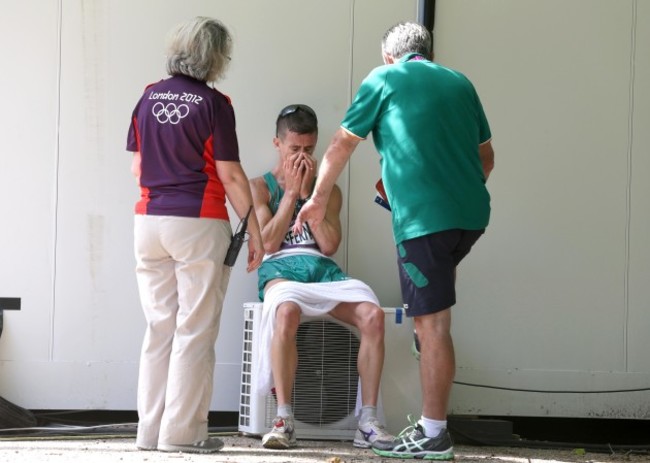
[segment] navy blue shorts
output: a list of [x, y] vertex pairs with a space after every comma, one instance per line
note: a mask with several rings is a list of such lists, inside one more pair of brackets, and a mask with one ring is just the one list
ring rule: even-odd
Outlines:
[[460, 261], [469, 253], [474, 244], [486, 230], [470, 230], [452, 229], [427, 235], [402, 242], [397, 246], [399, 274], [403, 301], [406, 315], [411, 317], [435, 313], [451, 307], [456, 303], [455, 284], [455, 270]]

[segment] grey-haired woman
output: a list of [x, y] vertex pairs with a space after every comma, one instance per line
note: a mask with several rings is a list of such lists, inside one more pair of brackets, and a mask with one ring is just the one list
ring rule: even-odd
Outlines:
[[[223, 264], [232, 233], [226, 206], [226, 197], [240, 218], [246, 215], [252, 202], [248, 179], [240, 164], [234, 112], [229, 98], [208, 84], [222, 78], [229, 62], [232, 43], [228, 29], [216, 19], [197, 17], [176, 26], [169, 35], [167, 67], [170, 77], [147, 87], [133, 111], [126, 149], [134, 153], [132, 169], [142, 192], [135, 208], [134, 243], [137, 278], [141, 303], [147, 324], [141, 353], [138, 388], [138, 410], [139, 420], [136, 444], [139, 449], [212, 454], [224, 446], [219, 439], [208, 437], [208, 413], [211, 400], [215, 359], [214, 346], [218, 332], [222, 306], [231, 270]], [[256, 215], [250, 214], [247, 271], [252, 271], [260, 265], [264, 253]]]

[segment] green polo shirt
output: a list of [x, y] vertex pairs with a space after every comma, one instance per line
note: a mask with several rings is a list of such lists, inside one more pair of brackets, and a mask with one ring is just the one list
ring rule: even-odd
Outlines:
[[487, 188], [477, 146], [491, 139], [491, 132], [479, 98], [471, 82], [463, 74], [424, 59], [418, 55], [412, 54], [403, 57], [399, 62], [375, 68], [363, 81], [341, 124], [342, 128], [361, 138], [366, 138], [371, 131], [375, 146], [380, 155], [382, 178], [391, 207], [394, 238], [396, 243], [432, 233], [457, 228], [471, 230], [484, 229], [488, 224], [490, 212], [490, 197]]

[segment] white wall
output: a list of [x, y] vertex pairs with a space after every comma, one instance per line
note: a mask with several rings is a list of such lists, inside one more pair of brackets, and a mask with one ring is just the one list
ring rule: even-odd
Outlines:
[[[276, 112], [289, 102], [306, 102], [319, 112], [322, 153], [365, 73], [380, 63], [379, 39], [387, 27], [398, 21], [417, 17], [417, 2], [384, 0], [164, 1], [50, 0], [34, 5], [5, 0], [0, 18], [0, 40], [6, 44], [0, 83], [8, 110], [0, 114], [0, 251], [0, 297], [22, 297], [22, 311], [4, 311], [4, 331], [0, 340], [0, 396], [32, 409], [89, 408], [134, 409], [138, 352], [144, 327], [136, 290], [132, 252], [132, 211], [137, 195], [124, 148], [129, 115], [145, 84], [163, 78], [163, 44], [166, 31], [178, 21], [198, 14], [217, 16], [231, 27], [235, 40], [232, 67], [220, 88], [232, 97], [237, 117], [243, 165], [250, 176], [261, 175], [276, 159], [271, 143]], [[650, 219], [648, 175], [650, 171], [650, 2], [635, 0], [436, 0], [436, 60], [464, 72], [476, 85], [492, 127], [497, 166], [488, 184], [493, 198], [492, 224], [460, 269], [453, 326], [459, 371], [454, 389], [450, 411], [456, 414], [648, 417], [648, 392], [593, 393], [599, 391], [644, 389], [649, 377], [650, 285]], [[354, 276], [363, 278], [375, 289], [384, 306], [401, 306], [389, 214], [372, 202], [380, 165], [370, 140], [361, 144], [339, 181], [346, 199], [342, 218], [347, 235], [336, 259]], [[234, 269], [217, 346], [214, 410], [237, 410], [243, 302], [256, 300], [255, 275], [246, 275], [241, 262]], [[418, 412], [419, 394], [407, 338], [389, 342], [404, 354], [409, 381], [395, 381], [404, 371], [384, 371], [385, 384], [399, 384], [397, 400], [405, 411]], [[553, 394], [525, 390], [590, 392]], [[475, 385], [523, 390], [509, 392]]]
[[[0, 266], [0, 297], [21, 297], [22, 311], [4, 311], [4, 331], [0, 340], [0, 396], [31, 409], [135, 409], [137, 362], [144, 326], [137, 295], [132, 248], [132, 211], [138, 192], [129, 171], [130, 155], [124, 150], [130, 114], [145, 85], [164, 77], [164, 41], [167, 31], [177, 22], [198, 14], [218, 17], [228, 25], [234, 36], [233, 62], [220, 89], [232, 97], [237, 119], [242, 162], [249, 177], [263, 174], [277, 159], [272, 143], [276, 113], [288, 103], [301, 102], [311, 105], [319, 114], [322, 153], [349, 103], [358, 60], [380, 64], [379, 33], [398, 20], [417, 18], [417, 1], [395, 2], [388, 0], [286, 0], [239, 2], [233, 0], [207, 1], [48, 0], [36, 7], [18, 1], [4, 2], [0, 28], [2, 42], [21, 46], [7, 47], [0, 82], [9, 109], [0, 115], [0, 141], [0, 209], [1, 213], [0, 244], [5, 265]], [[218, 343], [213, 410], [237, 410], [240, 378], [243, 302], [257, 300], [256, 275], [246, 275], [242, 260], [234, 269], [226, 300]], [[347, 259], [345, 243], [336, 257], [345, 267]], [[340, 181], [347, 198], [347, 174]], [[348, 227], [346, 203], [343, 214], [344, 228]]]
[[[0, 265], [0, 297], [21, 297], [23, 310], [19, 312], [4, 312], [4, 330], [0, 343], [0, 358], [4, 361], [0, 370], [0, 381], [2, 393], [7, 396], [25, 386], [6, 370], [5, 365], [27, 358], [47, 360], [50, 354], [48, 341], [51, 334], [55, 245], [58, 138], [57, 122], [58, 100], [58, 11], [56, 2], [44, 3], [37, 12], [31, 5], [17, 0], [3, 3], [3, 14], [0, 18], [0, 39], [4, 44], [5, 62], [0, 80], [5, 104], [11, 109], [0, 116], [1, 135], [0, 140], [0, 243], [3, 265]], [[28, 17], [30, 28], [25, 27]]]
[[452, 409], [455, 413], [650, 418], [649, 391], [599, 394], [595, 392], [647, 388], [650, 370], [648, 329], [650, 325], [650, 249], [647, 238], [650, 232], [649, 183], [642, 178], [649, 172], [650, 80], [650, 3], [636, 0], [526, 1], [503, 0], [484, 2], [438, 0], [436, 46], [438, 61], [464, 71], [476, 84], [492, 126], [497, 165], [488, 184], [494, 201], [491, 228], [459, 271], [459, 299], [454, 324], [459, 370], [456, 380], [473, 384], [543, 391], [585, 391], [581, 394], [550, 394], [504, 391], [468, 386], [455, 386]]

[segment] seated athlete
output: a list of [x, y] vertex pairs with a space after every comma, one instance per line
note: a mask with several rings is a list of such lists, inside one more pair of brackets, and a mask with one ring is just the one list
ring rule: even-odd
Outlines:
[[[313, 110], [304, 104], [286, 106], [277, 117], [274, 144], [279, 155], [278, 161], [271, 171], [250, 181], [255, 210], [260, 225], [265, 253], [264, 261], [258, 271], [259, 298], [264, 301], [264, 311], [272, 328], [272, 334], [267, 342], [270, 353], [270, 368], [278, 405], [272, 430], [263, 437], [262, 444], [265, 448], [284, 449], [296, 446], [296, 438], [292, 408], [292, 393], [298, 361], [296, 338], [302, 312], [312, 316], [315, 311], [329, 315], [357, 328], [360, 334], [360, 344], [357, 362], [361, 386], [362, 407], [353, 446], [364, 448], [391, 444], [392, 436], [385, 431], [377, 416], [377, 403], [384, 356], [384, 315], [373, 292], [364, 282], [348, 277], [330, 257], [336, 252], [341, 240], [341, 226], [339, 216], [342, 203], [341, 190], [336, 186], [327, 205], [326, 217], [317, 230], [311, 230], [307, 224], [300, 235], [294, 235], [292, 231], [295, 218], [302, 205], [311, 195], [315, 181], [316, 161], [313, 156], [318, 136], [317, 117]], [[268, 349], [262, 341], [262, 349]]]

